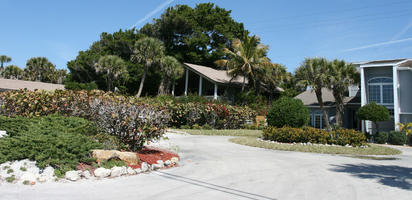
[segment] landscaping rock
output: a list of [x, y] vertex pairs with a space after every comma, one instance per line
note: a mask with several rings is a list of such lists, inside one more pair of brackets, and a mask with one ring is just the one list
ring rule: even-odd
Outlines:
[[161, 168], [165, 167], [164, 166], [164, 164], [163, 160], [158, 160], [157, 163], [160, 167]]
[[67, 171], [65, 174], [65, 178], [71, 181], [76, 181], [81, 179], [80, 174], [80, 172], [78, 171], [71, 170], [73, 171]]
[[177, 157], [173, 157], [170, 159], [173, 164], [178, 164], [179, 160], [179, 158]]
[[152, 164], [151, 166], [151, 170], [156, 170], [162, 168], [162, 165], [158, 164]]
[[127, 170], [127, 174], [130, 175], [134, 175], [138, 173], [133, 169], [130, 167], [128, 167]]
[[168, 166], [172, 164], [173, 163], [169, 160], [166, 160], [164, 163], [165, 166]]
[[113, 167], [111, 170], [110, 177], [117, 177], [127, 174], [127, 170], [126, 167]]
[[99, 178], [103, 178], [107, 177], [111, 174], [111, 170], [109, 169], [102, 168], [98, 168], [95, 170], [94, 171], [95, 176]]
[[143, 172], [147, 172], [150, 168], [149, 164], [145, 162], [144, 161], [141, 165], [141, 171]]
[[97, 162], [100, 162], [104, 160], [108, 160], [110, 159], [117, 158], [123, 161], [128, 165], [136, 165], [139, 163], [139, 159], [136, 153], [132, 152], [122, 152], [115, 150], [94, 150], [92, 151], [92, 155], [95, 159], [96, 157]]
[[38, 177], [38, 175], [31, 172], [26, 172], [25, 174], [24, 172], [20, 178], [20, 182], [22, 183], [26, 181], [30, 182], [31, 185], [34, 182], [35, 183]]
[[92, 177], [91, 173], [87, 170], [83, 171], [82, 171], [80, 175], [82, 175], [80, 176], [86, 178], [84, 179], [88, 179], [92, 178]]
[[142, 169], [141, 168], [137, 168], [133, 170], [137, 173], [136, 174], [142, 173]]

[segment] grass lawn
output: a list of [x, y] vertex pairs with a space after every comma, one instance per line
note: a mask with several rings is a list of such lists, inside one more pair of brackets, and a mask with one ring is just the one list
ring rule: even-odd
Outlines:
[[[329, 146], [307, 145], [298, 145], [282, 144], [270, 143], [262, 141], [258, 141], [256, 137], [240, 137], [236, 138], [232, 138], [228, 140], [231, 142], [244, 145], [263, 148], [277, 150], [291, 151], [308, 152], [317, 153], [332, 154], [355, 155], [394, 155], [402, 153], [399, 150], [388, 147], [372, 144], [368, 144], [371, 146], [367, 148], [354, 147], [334, 146]], [[362, 158], [361, 156], [357, 158]]]
[[245, 136], [260, 137], [262, 133], [262, 131], [260, 130], [253, 130], [241, 129], [237, 129], [217, 130], [208, 130], [188, 129], [174, 129], [177, 131], [184, 132], [188, 133], [192, 135], [206, 135], [229, 136]]

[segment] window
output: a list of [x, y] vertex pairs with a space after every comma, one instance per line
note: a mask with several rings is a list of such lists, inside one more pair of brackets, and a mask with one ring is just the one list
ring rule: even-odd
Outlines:
[[377, 102], [375, 103], [387, 105], [393, 104], [393, 82], [391, 78], [374, 78], [368, 81], [368, 98], [369, 102]]
[[314, 119], [313, 126], [314, 128], [318, 128], [321, 129], [322, 127], [322, 115], [320, 114], [314, 114]]

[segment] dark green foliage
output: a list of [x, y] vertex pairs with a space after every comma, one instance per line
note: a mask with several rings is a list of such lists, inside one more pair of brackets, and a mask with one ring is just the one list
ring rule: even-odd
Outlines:
[[73, 90], [77, 91], [78, 90], [88, 90], [88, 91], [97, 89], [97, 84], [94, 82], [86, 83], [70, 82], [65, 82], [65, 89], [69, 90]]
[[267, 121], [268, 125], [278, 127], [288, 126], [293, 127], [301, 127], [307, 124], [310, 118], [309, 109], [303, 104], [301, 100], [288, 97], [282, 97], [274, 102], [267, 116]]
[[376, 122], [382, 121], [386, 121], [390, 119], [390, 115], [388, 110], [385, 106], [379, 105], [374, 102], [372, 102], [370, 103], [365, 105], [358, 109], [357, 116], [358, 114], [359, 119], [364, 120], [369, 120], [373, 122], [376, 126], [378, 131], [379, 131], [378, 123]]
[[208, 124], [206, 124], [202, 126], [202, 129], [207, 130], [212, 130], [212, 127]]
[[128, 146], [122, 143], [120, 139], [118, 137], [105, 133], [99, 133], [97, 134], [89, 137], [93, 138], [92, 139], [97, 141], [103, 145], [103, 149], [108, 150], [114, 150], [112, 149], [119, 150], [127, 150], [128, 148]]
[[390, 135], [386, 132], [377, 132], [373, 137], [375, 142], [379, 144], [384, 144], [388, 141], [388, 137]]
[[15, 179], [15, 175], [13, 175], [11, 176], [6, 178], [6, 180], [8, 183], [12, 183]]
[[406, 138], [407, 140], [406, 134], [403, 132], [395, 131], [391, 131], [390, 133], [389, 131], [388, 142], [389, 144], [398, 145], [402, 145], [406, 143]]
[[344, 145], [348, 144], [354, 146], [360, 146], [365, 145], [366, 139], [363, 133], [350, 129], [339, 129], [335, 131], [328, 132], [324, 130], [312, 128], [312, 127], [297, 128], [287, 127], [286, 126], [281, 128], [272, 127], [268, 127], [263, 130], [263, 139], [286, 143], [294, 143], [292, 142], [301, 143], [308, 143], [306, 142], [321, 144], [331, 144]]
[[121, 160], [117, 159], [108, 159], [110, 160], [105, 160], [100, 162], [99, 164], [95, 164], [94, 166], [95, 168], [100, 167], [108, 169], [110, 169], [117, 166], [117, 167], [126, 166], [125, 162]]
[[[69, 117], [51, 116], [35, 118], [21, 118], [23, 117], [9, 118], [0, 115], [0, 120], [2, 123], [1, 129], [5, 124], [12, 132], [9, 137], [0, 138], [0, 163], [8, 161], [27, 159], [37, 161], [37, 167], [44, 168], [47, 166], [51, 166], [63, 173], [69, 170], [75, 169], [76, 165], [81, 162], [89, 163], [94, 162], [90, 155], [90, 150], [102, 148], [102, 145], [85, 135], [85, 128], [91, 126], [85, 126], [86, 120], [74, 117]], [[8, 122], [14, 125], [13, 121], [22, 122], [26, 129], [18, 129], [13, 126], [7, 126]], [[89, 131], [93, 132], [93, 128]]]

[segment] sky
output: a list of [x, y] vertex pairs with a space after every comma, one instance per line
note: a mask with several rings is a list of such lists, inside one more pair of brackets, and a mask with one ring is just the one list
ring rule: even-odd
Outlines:
[[412, 58], [412, 0], [313, 0], [309, 1], [293, 0], [227, 0], [213, 1], [191, 0], [118, 0], [114, 1], [98, 0], [74, 0], [66, 1], [44, 0], [0, 0], [0, 55], [7, 55], [13, 59], [10, 63], [24, 68], [27, 60], [32, 57], [42, 56], [46, 57], [60, 69], [65, 69], [68, 61], [75, 59], [79, 51], [88, 49], [93, 42], [99, 40], [99, 35], [103, 32], [111, 33], [123, 29], [129, 29], [134, 26], [138, 28], [158, 17], [167, 7], [179, 4], [186, 4], [192, 7], [199, 3], [211, 2], [221, 7], [232, 11], [231, 15], [237, 22], [242, 22], [251, 33], [260, 37], [263, 44], [269, 45], [269, 51], [268, 56], [273, 62], [283, 64], [292, 72], [308, 57], [325, 57], [329, 59], [343, 59], [349, 62], [401, 58]]

